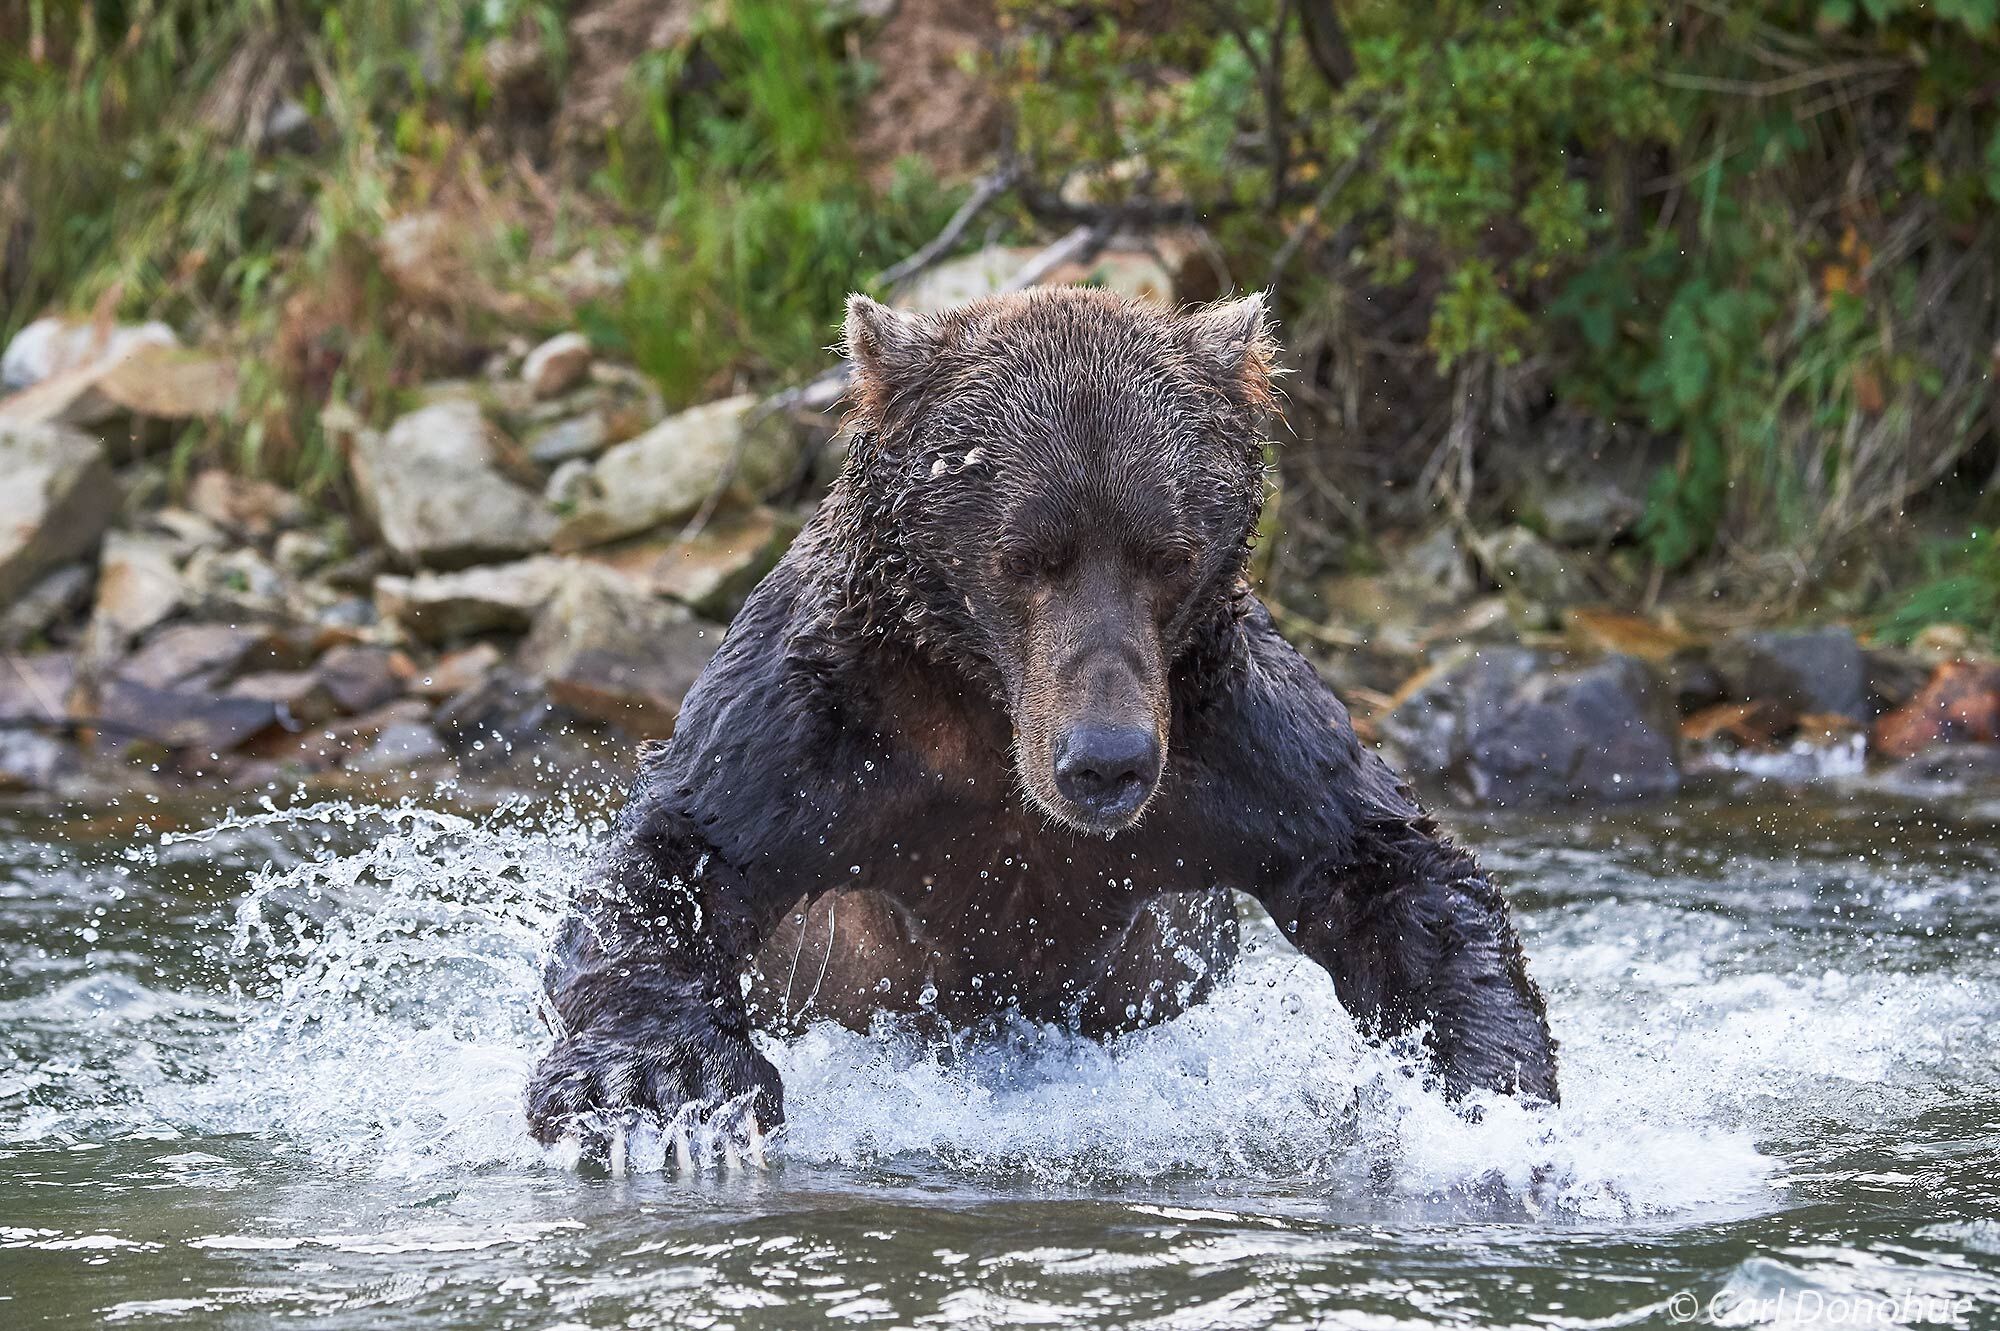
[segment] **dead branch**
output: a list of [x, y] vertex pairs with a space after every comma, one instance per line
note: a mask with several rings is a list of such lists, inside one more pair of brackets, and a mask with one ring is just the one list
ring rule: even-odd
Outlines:
[[998, 198], [1013, 188], [1022, 173], [1018, 162], [1009, 161], [977, 182], [973, 192], [954, 214], [937, 236], [915, 252], [878, 274], [874, 283], [879, 288], [893, 288], [934, 266], [957, 244], [973, 221]]

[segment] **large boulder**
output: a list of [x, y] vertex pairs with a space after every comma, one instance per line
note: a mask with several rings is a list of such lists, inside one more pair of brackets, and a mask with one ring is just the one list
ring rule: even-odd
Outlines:
[[[78, 364], [71, 364], [0, 401], [0, 420], [17, 424], [102, 425], [120, 416], [159, 421], [217, 418], [228, 410], [236, 398], [236, 367], [226, 359], [141, 335], [120, 340], [115, 338], [102, 354]], [[133, 431], [132, 443], [156, 442], [162, 435], [153, 431], [143, 440]]]
[[102, 650], [114, 651], [172, 615], [186, 603], [186, 593], [176, 560], [177, 547], [171, 539], [150, 534], [116, 531], [109, 534], [103, 544], [92, 624]]
[[0, 392], [14, 392], [92, 362], [120, 356], [142, 345], [179, 346], [178, 339], [170, 326], [156, 321], [138, 325], [115, 325], [101, 330], [95, 321], [46, 316], [23, 327], [0, 354]]
[[1728, 635], [1713, 646], [1710, 654], [1730, 696], [1747, 701], [1767, 699], [1785, 704], [1802, 715], [1838, 715], [1860, 726], [1872, 720], [1868, 665], [1859, 642], [1849, 629], [1837, 626], [1817, 630], [1776, 632], [1741, 632]]
[[1414, 681], [1379, 727], [1414, 775], [1448, 778], [1477, 802], [1506, 806], [1574, 799], [1621, 801], [1668, 794], [1679, 788], [1680, 775], [1670, 701], [1650, 670], [1637, 659], [1615, 655], [1579, 668], [1535, 650], [1499, 648], [1480, 651]]
[[552, 699], [580, 715], [641, 735], [661, 737], [671, 734], [683, 697], [722, 640], [722, 627], [693, 619], [683, 609], [655, 599], [612, 570], [586, 565], [544, 606], [520, 652], [521, 665], [544, 681]]
[[93, 550], [118, 509], [121, 497], [101, 445], [79, 432], [54, 426], [16, 426], [0, 424], [0, 521], [0, 607], [10, 603], [46, 573]]
[[569, 510], [553, 542], [558, 550], [574, 550], [602, 544], [690, 517], [721, 487], [727, 485], [753, 496], [765, 495], [792, 477], [798, 462], [797, 444], [782, 414], [758, 412], [755, 396], [743, 395], [713, 402], [685, 411], [608, 450], [586, 469], [579, 470], [558, 501]]
[[80, 561], [63, 565], [42, 576], [0, 613], [0, 651], [12, 651], [37, 640], [55, 638], [91, 604], [95, 579], [94, 569]]
[[447, 569], [531, 553], [546, 547], [556, 525], [537, 495], [502, 472], [495, 440], [478, 404], [463, 397], [434, 402], [398, 419], [385, 433], [361, 432], [352, 449], [353, 474], [360, 497], [386, 543], [409, 565]]
[[797, 514], [760, 505], [750, 509], [732, 508], [719, 513], [698, 533], [687, 540], [667, 539], [593, 553], [586, 557], [622, 572], [653, 593], [683, 603], [702, 615], [724, 621], [734, 616], [760, 580], [778, 563], [802, 526]]
[[105, 738], [118, 747], [137, 739], [149, 740], [169, 748], [186, 749], [202, 754], [230, 752], [279, 722], [278, 706], [266, 699], [220, 694], [204, 689], [154, 689], [114, 674], [99, 684], [96, 712]]
[[169, 625], [150, 636], [139, 648], [117, 665], [116, 672], [127, 679], [154, 690], [194, 689], [214, 690], [244, 667], [266, 642], [263, 633], [229, 624], [189, 623]]
[[538, 612], [572, 572], [568, 561], [543, 555], [528, 559], [443, 573], [421, 572], [413, 576], [384, 575], [376, 580], [375, 592], [380, 612], [421, 642], [442, 643], [490, 632], [526, 632]]
[[1525, 527], [1516, 525], [1479, 539], [1474, 550], [1486, 573], [1503, 591], [1538, 606], [1555, 610], [1588, 598], [1589, 585], [1570, 555], [1557, 550]]

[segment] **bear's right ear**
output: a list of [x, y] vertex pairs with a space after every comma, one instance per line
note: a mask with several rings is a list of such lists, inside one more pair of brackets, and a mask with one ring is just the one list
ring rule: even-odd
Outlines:
[[1217, 302], [1184, 313], [1183, 324], [1195, 353], [1224, 381], [1267, 379], [1275, 348], [1271, 333], [1268, 294], [1260, 291], [1234, 300]]
[[855, 365], [865, 385], [887, 395], [910, 383], [923, 372], [941, 343], [935, 322], [927, 317], [893, 310], [861, 294], [849, 296], [843, 334], [843, 350]]

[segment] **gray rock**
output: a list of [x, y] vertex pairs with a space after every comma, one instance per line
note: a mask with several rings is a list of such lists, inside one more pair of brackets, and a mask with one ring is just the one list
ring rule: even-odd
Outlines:
[[622, 572], [651, 593], [681, 602], [706, 617], [725, 621], [734, 615], [760, 580], [777, 564], [801, 528], [797, 514], [760, 505], [749, 509], [733, 507], [717, 513], [704, 529], [689, 540], [666, 537], [583, 556]]
[[351, 629], [365, 629], [380, 622], [374, 600], [364, 596], [343, 596], [328, 589], [329, 593], [322, 608], [313, 617], [313, 622], [332, 628]]
[[1673, 793], [1681, 783], [1675, 726], [1666, 692], [1642, 662], [1615, 654], [1584, 668], [1568, 668], [1551, 656], [1523, 648], [1481, 651], [1438, 673], [1381, 722], [1382, 732], [1414, 774], [1448, 777], [1475, 801], [1503, 806], [1576, 799], [1623, 801]]
[[156, 690], [114, 674], [101, 683], [95, 716], [106, 724], [107, 738], [119, 745], [141, 737], [171, 748], [184, 748], [200, 754], [230, 752], [278, 723], [277, 707], [267, 700], [228, 696], [201, 689]]
[[1868, 665], [1860, 644], [1849, 629], [1836, 626], [1818, 630], [1781, 632], [1740, 632], [1729, 635], [1711, 647], [1711, 658], [1730, 696], [1748, 701], [1767, 699], [1783, 703], [1802, 715], [1838, 715], [1865, 726], [1872, 718]]
[[230, 544], [230, 537], [210, 520], [191, 510], [174, 507], [147, 508], [143, 496], [128, 494], [128, 512], [134, 515], [136, 524], [152, 534], [165, 536], [171, 539], [177, 560], [184, 559], [202, 549], [218, 549]]
[[312, 116], [298, 100], [287, 97], [273, 105], [264, 118], [258, 145], [265, 152], [312, 152], [316, 146], [317, 136]]
[[1565, 556], [1526, 528], [1517, 525], [1480, 539], [1476, 552], [1488, 575], [1504, 591], [1541, 606], [1555, 608], [1571, 604], [1589, 597], [1589, 585]]
[[574, 572], [566, 560], [543, 556], [505, 564], [489, 565], [445, 573], [421, 573], [408, 577], [387, 574], [375, 580], [376, 602], [383, 615], [401, 625], [412, 637], [424, 642], [441, 643], [490, 632], [525, 632], [533, 624], [536, 614]]
[[523, 362], [521, 376], [536, 398], [544, 400], [560, 396], [580, 384], [588, 373], [593, 358], [589, 339], [581, 333], [571, 331], [557, 335], [545, 341], [530, 351]]
[[[1040, 247], [995, 245], [938, 264], [912, 280], [893, 302], [899, 307], [920, 312], [936, 312], [1004, 290], [1044, 254]], [[1087, 284], [1102, 287], [1140, 301], [1171, 307], [1176, 301], [1176, 281], [1161, 257], [1143, 248], [1104, 248], [1086, 263], [1068, 262], [1040, 275], [1039, 284], [1053, 285]]]
[[287, 730], [295, 730], [329, 720], [340, 711], [321, 676], [313, 670], [263, 671], [245, 675], [228, 686], [227, 695], [234, 698], [246, 698], [270, 703], [274, 709], [277, 722]]
[[11, 656], [0, 669], [0, 724], [10, 728], [58, 723], [70, 715], [70, 695], [76, 680], [76, 658], [70, 653], [38, 653], [30, 656]]
[[0, 730], [0, 794], [53, 789], [61, 777], [75, 766], [75, 754], [71, 745], [52, 735], [29, 730]]
[[479, 686], [501, 666], [503, 657], [499, 649], [489, 642], [481, 642], [441, 656], [427, 668], [417, 673], [410, 682], [411, 691], [423, 697], [442, 700], [452, 699]]
[[1550, 540], [1560, 545], [1597, 547], [1606, 545], [1632, 528], [1644, 511], [1644, 501], [1609, 476], [1583, 474], [1554, 478], [1534, 498], [1526, 518]]
[[16, 391], [102, 359], [116, 358], [142, 345], [179, 346], [179, 341], [171, 327], [158, 321], [137, 325], [119, 325], [103, 331], [92, 320], [72, 320], [51, 316], [35, 320], [20, 330], [0, 355], [0, 391]]
[[573, 515], [580, 506], [591, 501], [596, 492], [592, 463], [586, 458], [574, 458], [557, 465], [545, 483], [544, 496], [552, 511], [565, 516]]
[[59, 426], [0, 426], [0, 554], [0, 606], [8, 605], [48, 571], [92, 552], [119, 508], [120, 496], [102, 447], [86, 435]]
[[1514, 696], [1513, 705], [1471, 742], [1467, 768], [1476, 797], [1498, 805], [1575, 798], [1623, 801], [1673, 794], [1680, 782], [1675, 729], [1661, 692], [1644, 664], [1628, 657], [1611, 657], [1590, 667], [1536, 677]]
[[1550, 659], [1544, 654], [1530, 649], [1499, 646], [1457, 653], [1407, 686], [1405, 701], [1379, 719], [1378, 728], [1382, 738], [1396, 749], [1402, 768], [1418, 776], [1438, 776], [1452, 772], [1472, 735], [1478, 734], [1503, 713], [1515, 691]]
[[242, 477], [215, 467], [198, 472], [189, 483], [187, 496], [188, 508], [241, 539], [263, 541], [280, 529], [296, 526], [304, 517], [304, 506], [295, 495], [269, 482]]
[[432, 767], [448, 762], [452, 755], [436, 730], [430, 724], [414, 721], [394, 721], [384, 727], [369, 748], [349, 761], [348, 767], [353, 770], [379, 773]]
[[403, 669], [398, 669], [398, 654], [385, 648], [358, 644], [332, 647], [314, 667], [318, 678], [338, 710], [349, 715], [368, 713], [401, 696], [405, 690], [404, 672], [408, 669], [407, 661], [402, 662]]
[[691, 516], [724, 481], [753, 496], [762, 496], [791, 477], [798, 461], [795, 438], [779, 414], [751, 418], [758, 401], [749, 394], [714, 402], [683, 412], [604, 453], [566, 497], [572, 507], [555, 537], [556, 549], [571, 550], [601, 544]]
[[603, 411], [593, 410], [581, 415], [559, 419], [528, 434], [525, 446], [532, 460], [546, 468], [574, 460], [588, 458], [601, 452], [611, 442], [611, 426]]
[[64, 624], [82, 613], [91, 604], [94, 576], [90, 567], [82, 563], [71, 563], [58, 568], [39, 579], [0, 614], [0, 650], [13, 651], [28, 643], [49, 637]]
[[245, 547], [225, 550], [203, 549], [191, 556], [182, 571], [181, 580], [187, 602], [200, 615], [228, 621], [280, 622], [290, 618], [290, 588], [281, 574], [257, 550]]
[[325, 566], [332, 561], [336, 553], [335, 543], [324, 534], [308, 531], [285, 531], [278, 536], [272, 548], [272, 559], [277, 568], [293, 577], [303, 577]]
[[485, 766], [475, 755], [498, 756], [504, 748], [530, 748], [544, 735], [556, 712], [543, 686], [511, 670], [496, 669], [486, 671], [440, 706], [432, 719], [449, 746], [471, 767]]
[[148, 638], [137, 651], [116, 666], [116, 673], [132, 681], [158, 691], [185, 687], [214, 690], [233, 676], [265, 641], [260, 633], [233, 625], [196, 623], [169, 625]]
[[477, 403], [461, 398], [439, 401], [398, 419], [385, 434], [361, 433], [353, 452], [355, 486], [385, 542], [406, 562], [421, 567], [448, 568], [531, 553], [546, 547], [556, 524], [537, 495], [506, 477], [498, 467], [496, 447]]
[[1391, 576], [1393, 580], [1428, 599], [1455, 603], [1470, 597], [1477, 588], [1472, 560], [1452, 528], [1447, 525], [1438, 527], [1405, 549], [1395, 563]]
[[104, 354], [59, 371], [0, 400], [0, 420], [16, 424], [51, 424], [96, 427], [123, 416], [135, 423], [106, 437], [129, 456], [170, 437], [170, 431], [135, 428], [138, 422], [218, 418], [231, 407], [237, 391], [237, 366], [233, 360], [143, 338], [131, 338]]
[[721, 642], [723, 628], [690, 618], [683, 609], [657, 601], [613, 571], [586, 565], [542, 610], [520, 652], [520, 664], [545, 682], [551, 698], [579, 715], [646, 736], [670, 735], [684, 695]]
[[93, 635], [107, 648], [119, 647], [175, 613], [185, 603], [185, 592], [175, 560], [175, 544], [163, 538], [120, 531], [109, 533], [103, 544], [93, 621]]

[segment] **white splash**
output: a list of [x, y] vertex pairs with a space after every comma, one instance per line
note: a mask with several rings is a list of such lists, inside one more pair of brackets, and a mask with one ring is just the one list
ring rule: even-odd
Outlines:
[[[1776, 1163], [1759, 1154], [1742, 1106], [1756, 1093], [1736, 1052], [1746, 1032], [1727, 1000], [1682, 1019], [1671, 1051], [1633, 1031], [1631, 961], [1591, 928], [1530, 940], [1543, 975], [1569, 979], [1553, 1008], [1564, 1049], [1565, 1104], [1558, 1110], [1490, 1100], [1474, 1120], [1422, 1089], [1405, 1060], [1361, 1041], [1326, 976], [1252, 919], [1246, 956], [1208, 1004], [1169, 1024], [1101, 1044], [1026, 1025], [943, 1051], [888, 1023], [866, 1036], [828, 1025], [768, 1050], [785, 1077], [790, 1121], [774, 1143], [774, 1158], [1074, 1184], [1200, 1179], [1437, 1198], [1507, 1199], [1527, 1211], [1613, 1218], [1743, 1202], [1767, 1192]], [[205, 1133], [266, 1133], [328, 1167], [406, 1178], [484, 1165], [545, 1166], [557, 1161], [527, 1137], [522, 1109], [524, 1080], [548, 1038], [536, 1016], [542, 950], [601, 830], [562, 812], [532, 816], [519, 807], [482, 823], [408, 804], [380, 810], [339, 804], [236, 820], [232, 828], [316, 820], [358, 828], [366, 848], [261, 869], [234, 911], [234, 1022], [201, 1055], [199, 1076], [155, 1078], [143, 1094], [157, 1120]], [[1653, 977], [1645, 988], [1697, 984], [1708, 970], [1699, 960]], [[1755, 1005], [1819, 1006], [1809, 986], [1754, 995]], [[1901, 1038], [1892, 1020], [1863, 1033], [1881, 1047]], [[635, 1169], [666, 1152], [641, 1146]]]

